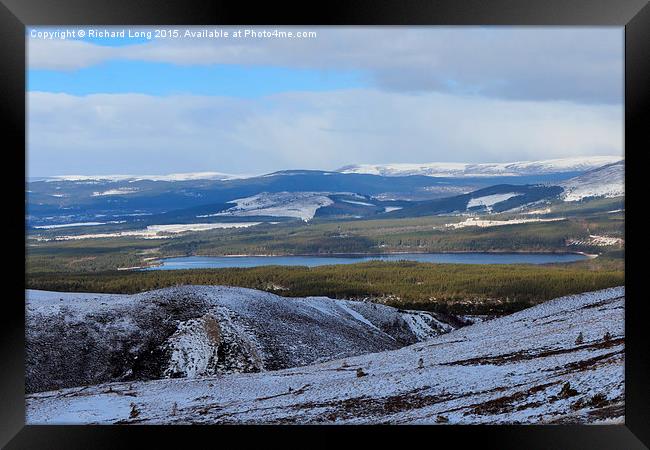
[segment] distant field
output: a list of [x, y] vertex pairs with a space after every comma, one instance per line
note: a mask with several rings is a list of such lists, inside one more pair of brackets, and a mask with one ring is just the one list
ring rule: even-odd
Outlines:
[[[207, 256], [250, 254], [257, 255], [271, 255], [357, 253], [484, 251], [525, 251], [536, 252], [579, 251], [587, 253], [599, 253], [614, 250], [589, 244], [589, 234], [598, 234], [624, 238], [624, 215], [620, 213], [603, 213], [602, 209], [616, 205], [600, 201], [600, 213], [578, 213], [585, 209], [592, 210], [593, 206], [574, 207], [564, 220], [483, 228], [471, 227], [452, 229], [446, 225], [463, 221], [465, 217], [447, 216], [384, 220], [322, 221], [265, 225], [243, 229], [228, 229], [191, 233], [174, 238], [149, 240], [130, 237], [41, 242], [30, 241], [27, 250], [27, 270], [30, 274], [48, 272], [96, 272], [145, 265], [160, 257], [200, 255]], [[515, 216], [509, 215], [492, 216], [492, 220], [506, 220]], [[573, 240], [581, 244], [568, 246]]]

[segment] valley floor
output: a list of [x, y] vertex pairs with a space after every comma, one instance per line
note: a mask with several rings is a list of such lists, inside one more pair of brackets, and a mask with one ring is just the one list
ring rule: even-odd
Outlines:
[[148, 423], [152, 424], [195, 423], [358, 423], [422, 424], [603, 423], [622, 423], [624, 419], [624, 287], [618, 287], [555, 299], [511, 315], [465, 327], [397, 350], [374, 353], [305, 366], [269, 372], [219, 375], [192, 379], [168, 379], [139, 382], [106, 383], [32, 394], [27, 397], [27, 424], [94, 423]]

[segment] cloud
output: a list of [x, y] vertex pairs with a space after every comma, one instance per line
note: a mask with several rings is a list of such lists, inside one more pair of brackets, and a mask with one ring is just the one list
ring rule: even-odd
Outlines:
[[135, 94], [104, 94], [81, 96], [36, 92], [28, 93], [28, 176], [40, 176], [76, 173], [165, 173], [189, 171], [216, 171], [236, 173], [257, 173], [292, 168], [333, 169], [351, 163], [428, 162], [439, 161], [492, 162], [554, 158], [574, 156], [623, 154], [622, 107], [618, 105], [582, 105], [569, 102], [517, 101], [435, 93], [413, 94], [375, 89], [356, 89], [322, 93], [285, 93], [254, 100], [203, 96], [178, 96], [160, 97]]
[[[401, 92], [442, 92], [524, 100], [563, 100], [586, 103], [622, 103], [623, 85], [623, 30], [618, 28], [462, 27], [293, 27], [293, 31], [316, 31], [318, 37], [311, 39], [250, 38], [154, 40], [148, 43], [115, 47], [102, 46], [75, 40], [45, 40], [29, 39], [29, 69], [74, 70], [117, 59], [159, 62], [181, 65], [233, 64], [255, 66], [274, 66], [328, 70], [359, 70], [366, 74], [370, 82], [378, 89]], [[222, 28], [232, 31], [236, 28]]]

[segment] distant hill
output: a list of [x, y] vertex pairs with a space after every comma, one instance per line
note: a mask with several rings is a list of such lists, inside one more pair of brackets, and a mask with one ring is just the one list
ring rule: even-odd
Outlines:
[[588, 198], [593, 198], [600, 197], [604, 198], [619, 197], [624, 195], [624, 179], [625, 165], [624, 160], [616, 163], [610, 164], [587, 172], [583, 174], [560, 183], [560, 185], [564, 190], [562, 194], [562, 199], [566, 201], [579, 201]]

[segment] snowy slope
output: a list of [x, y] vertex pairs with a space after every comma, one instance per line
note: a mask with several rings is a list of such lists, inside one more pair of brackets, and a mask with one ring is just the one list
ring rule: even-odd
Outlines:
[[607, 198], [624, 196], [624, 173], [625, 169], [624, 162], [619, 162], [614, 164], [611, 164], [570, 179], [560, 184], [565, 189], [561, 196], [564, 201], [577, 201], [591, 197], [603, 197]]
[[484, 207], [489, 211], [491, 210], [491, 207], [498, 203], [500, 203], [514, 197], [521, 195], [520, 193], [510, 192], [511, 193], [496, 194], [473, 198], [470, 199], [467, 204], [467, 208]]
[[382, 305], [317, 297], [290, 299], [251, 289], [214, 286], [184, 286], [158, 290], [135, 295], [113, 295], [27, 291], [26, 337], [27, 355], [26, 385], [29, 392], [121, 380], [147, 380], [168, 377], [188, 377], [237, 372], [253, 372], [299, 366], [332, 359], [398, 348], [453, 329], [430, 313], [402, 311]]
[[290, 192], [268, 193], [264, 192], [250, 197], [233, 200], [228, 203], [237, 203], [235, 206], [223, 212], [213, 214], [213, 216], [263, 216], [286, 217], [295, 217], [307, 221], [313, 218], [317, 209], [334, 203], [325, 193], [315, 192]]
[[581, 157], [545, 160], [539, 161], [528, 161], [505, 163], [483, 163], [479, 164], [463, 163], [433, 163], [411, 164], [402, 163], [390, 164], [363, 164], [346, 166], [340, 169], [339, 172], [346, 173], [369, 174], [385, 176], [397, 176], [422, 175], [436, 177], [465, 177], [488, 176], [511, 176], [536, 175], [550, 173], [577, 172], [586, 171], [622, 160], [621, 156], [594, 156], [592, 157]]
[[27, 397], [27, 423], [365, 423], [524, 423], [623, 422], [624, 409], [624, 288], [620, 287], [556, 299], [512, 315], [473, 325], [397, 350], [359, 356], [303, 367], [272, 372], [239, 374], [193, 379], [171, 379], [145, 382], [115, 383], [34, 394]]

